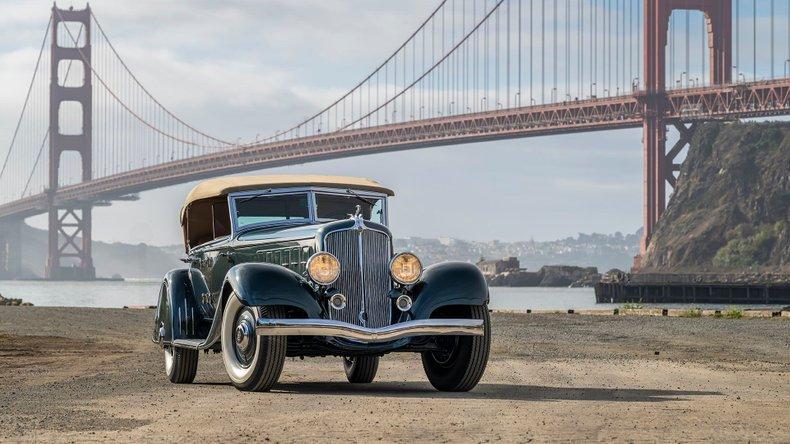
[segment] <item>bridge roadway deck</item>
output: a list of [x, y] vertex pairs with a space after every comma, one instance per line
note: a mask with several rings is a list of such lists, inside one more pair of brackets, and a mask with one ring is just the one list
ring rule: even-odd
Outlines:
[[[343, 131], [229, 149], [215, 153], [161, 164], [59, 188], [52, 197], [55, 205], [66, 206], [78, 203], [112, 199], [127, 194], [154, 189], [220, 175], [313, 161], [393, 151], [503, 139], [638, 127], [642, 125], [645, 93], [639, 91], [635, 95], [583, 100], [474, 113]], [[784, 115], [790, 114], [790, 78], [770, 81], [668, 91], [666, 103], [666, 122], [744, 118]], [[47, 212], [49, 193], [42, 193], [0, 205], [0, 218], [20, 218]]]

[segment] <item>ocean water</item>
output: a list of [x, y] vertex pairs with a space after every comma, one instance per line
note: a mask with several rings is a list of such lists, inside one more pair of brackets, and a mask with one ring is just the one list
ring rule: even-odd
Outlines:
[[[47, 281], [0, 281], [0, 295], [9, 298], [20, 298], [37, 306], [117, 307], [156, 304], [160, 281], [156, 280], [134, 280], [132, 281], [97, 281], [93, 282]], [[491, 300], [490, 309], [554, 309], [559, 310], [601, 308], [614, 308], [619, 304], [596, 304], [593, 289], [589, 288], [490, 287]], [[723, 305], [709, 304], [693, 304], [697, 306], [712, 309], [727, 308]], [[660, 307], [671, 308], [689, 307], [688, 304], [664, 304]]]

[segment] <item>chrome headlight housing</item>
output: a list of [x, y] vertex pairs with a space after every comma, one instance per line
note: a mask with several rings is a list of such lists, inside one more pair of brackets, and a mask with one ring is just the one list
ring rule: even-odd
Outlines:
[[329, 252], [317, 252], [310, 257], [306, 264], [307, 273], [312, 280], [318, 284], [323, 285], [329, 285], [335, 282], [338, 278], [340, 274], [340, 264], [337, 258]]
[[396, 255], [390, 260], [389, 267], [390, 274], [393, 280], [402, 285], [410, 285], [415, 283], [420, 279], [422, 272], [422, 265], [417, 256], [411, 253], [405, 252]]

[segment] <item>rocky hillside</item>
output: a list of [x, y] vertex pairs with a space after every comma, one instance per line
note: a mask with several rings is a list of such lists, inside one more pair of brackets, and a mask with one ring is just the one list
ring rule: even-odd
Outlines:
[[680, 272], [790, 272], [790, 122], [769, 123], [711, 123], [703, 125], [695, 134], [687, 157], [681, 169], [677, 187], [659, 224], [643, 262], [643, 271]]
[[487, 276], [488, 283], [492, 286], [521, 287], [531, 287], [536, 286], [545, 287], [592, 286], [599, 281], [601, 277], [596, 267], [584, 267], [561, 265], [550, 265], [541, 267], [538, 271], [533, 272], [521, 270], [517, 271], [508, 271], [492, 276]]

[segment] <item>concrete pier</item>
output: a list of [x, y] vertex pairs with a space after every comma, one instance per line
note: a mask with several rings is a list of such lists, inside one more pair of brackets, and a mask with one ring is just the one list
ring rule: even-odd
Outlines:
[[627, 303], [631, 302], [656, 303], [702, 303], [725, 304], [764, 304], [777, 305], [790, 304], [790, 283], [757, 283], [655, 282], [623, 282], [605, 283], [601, 282], [595, 285], [596, 303]]

